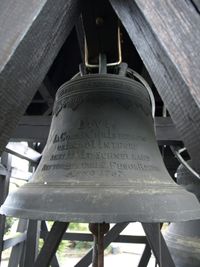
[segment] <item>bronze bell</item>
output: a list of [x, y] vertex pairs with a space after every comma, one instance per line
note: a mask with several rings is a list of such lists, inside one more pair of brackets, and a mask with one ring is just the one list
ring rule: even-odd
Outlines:
[[[174, 223], [170, 224], [166, 233], [164, 236], [173, 258], [175, 263], [176, 267], [200, 267], [200, 220], [191, 220], [193, 221]], [[180, 165], [177, 171], [177, 182], [188, 190], [194, 193], [200, 201], [200, 181], [192, 174], [182, 165]]]
[[194, 196], [176, 184], [169, 175], [163, 163], [155, 137], [149, 94], [144, 86], [132, 79], [112, 74], [90, 74], [70, 81], [61, 86], [56, 95], [52, 122], [48, 139], [41, 161], [31, 181], [9, 196], [1, 208], [1, 213], [12, 216], [26, 218], [44, 220], [88, 222], [123, 222], [127, 221], [154, 222], [189, 220], [200, 218], [200, 205]]

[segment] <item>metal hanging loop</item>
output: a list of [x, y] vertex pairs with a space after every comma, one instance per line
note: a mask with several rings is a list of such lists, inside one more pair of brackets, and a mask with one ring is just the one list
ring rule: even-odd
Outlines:
[[[116, 62], [112, 62], [108, 63], [107, 64], [108, 67], [120, 65], [122, 61], [122, 55], [121, 42], [121, 38], [120, 27], [118, 26], [117, 34], [118, 38], [118, 60]], [[84, 40], [85, 52], [84, 59], [85, 63], [84, 61], [86, 67], [89, 68], [99, 68], [99, 65], [95, 64], [93, 64], [89, 63], [88, 54], [88, 50], [86, 38]]]

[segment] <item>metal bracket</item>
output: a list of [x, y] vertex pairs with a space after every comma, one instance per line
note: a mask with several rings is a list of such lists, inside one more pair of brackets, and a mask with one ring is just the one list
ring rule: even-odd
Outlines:
[[[118, 47], [118, 58], [116, 62], [112, 62], [105, 64], [109, 67], [120, 65], [122, 62], [122, 55], [121, 48], [120, 31], [120, 27], [118, 26], [117, 34], [118, 38], [118, 43], [117, 41]], [[85, 37], [85, 39], [85, 66], [89, 68], [98, 68], [99, 66], [99, 64], [91, 64], [89, 61], [89, 55], [87, 42]]]

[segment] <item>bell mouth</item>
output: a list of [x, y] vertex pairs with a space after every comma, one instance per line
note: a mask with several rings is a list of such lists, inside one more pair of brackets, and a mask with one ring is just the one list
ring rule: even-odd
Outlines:
[[[77, 187], [69, 188], [44, 186], [39, 188], [38, 186], [30, 186], [27, 184], [8, 196], [3, 206], [1, 206], [0, 212], [8, 216], [41, 220], [65, 221], [76, 222], [99, 223], [105, 222], [108, 223], [131, 222], [137, 221], [142, 222], [172, 222], [194, 220], [200, 218], [199, 203], [193, 194], [189, 193], [184, 190], [180, 190], [179, 186], [170, 187], [169, 190], [154, 190], [152, 193], [152, 188], [145, 187], [137, 190], [129, 187], [97, 187], [83, 188]], [[184, 208], [179, 205], [184, 202]]]

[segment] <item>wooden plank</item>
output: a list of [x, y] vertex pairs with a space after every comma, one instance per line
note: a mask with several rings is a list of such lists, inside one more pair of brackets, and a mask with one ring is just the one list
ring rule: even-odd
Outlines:
[[76, 32], [78, 40], [80, 51], [82, 61], [83, 63], [85, 59], [84, 55], [85, 57], [84, 53], [85, 51], [84, 38], [85, 35], [83, 23], [82, 16], [80, 16], [76, 24]]
[[[12, 160], [10, 155], [6, 153], [3, 153], [1, 157], [1, 161], [2, 165], [6, 166], [7, 173], [4, 174], [6, 175], [0, 175], [0, 205], [2, 205], [6, 198], [9, 190], [10, 172], [11, 166], [11, 162]], [[3, 249], [4, 243], [3, 239], [4, 235], [6, 218], [5, 215], [0, 215], [0, 263], [1, 261], [1, 257]]]
[[13, 141], [23, 141], [21, 140], [27, 141], [31, 141], [46, 142], [48, 136], [50, 124], [51, 124], [51, 116], [24, 116], [20, 119], [19, 123], [11, 137], [12, 142]]
[[151, 248], [148, 243], [147, 243], [144, 250], [139, 263], [137, 267], [142, 267], [147, 266], [147, 265], [149, 262], [151, 255]]
[[[43, 235], [42, 237], [44, 240], [44, 242], [47, 238], [49, 233], [48, 230], [47, 226], [45, 221], [42, 221], [41, 224], [41, 228], [40, 237], [41, 237], [43, 231]], [[51, 263], [51, 267], [59, 267], [59, 263], [57, 259], [56, 252], [52, 258]]]
[[13, 236], [4, 240], [3, 249], [4, 250], [9, 249], [7, 248], [13, 247], [26, 240], [26, 233], [16, 233], [15, 236]]
[[169, 117], [155, 117], [155, 123], [156, 138], [158, 142], [159, 145], [180, 145], [182, 142], [179, 134], [171, 118]]
[[[111, 242], [122, 243], [133, 243], [144, 244], [147, 242], [145, 236], [137, 236], [123, 235], [119, 235], [116, 239]], [[93, 240], [93, 235], [91, 234], [80, 233], [76, 233], [72, 232], [71, 234], [70, 232], [64, 234], [62, 240], [79, 241], [83, 241], [92, 242]], [[43, 239], [46, 235], [46, 231], [42, 230], [41, 232], [41, 236]]]
[[29, 220], [28, 225], [27, 234], [27, 238], [25, 244], [25, 251], [24, 266], [22, 267], [26, 267], [28, 266], [32, 267], [38, 254], [39, 245], [40, 229], [41, 222], [39, 221], [33, 220]]
[[22, 159], [24, 159], [33, 162], [37, 163], [40, 159], [41, 158], [41, 154], [33, 149], [21, 143], [17, 142], [9, 142], [6, 147], [5, 150], [6, 152], [16, 156]]
[[149, 1], [143, 0], [129, 0], [125, 1], [121, 0], [109, 0], [121, 20], [145, 65], [175, 124], [197, 168], [199, 164], [200, 150], [200, 96], [199, 92], [200, 76], [200, 63], [199, 59], [200, 51], [200, 18], [199, 13], [191, 1], [178, 1], [170, 0], [166, 1], [154, 0]]
[[[25, 242], [21, 243], [20, 243], [13, 247], [11, 252], [9, 260], [8, 267], [18, 267], [20, 262], [20, 260], [22, 260], [23, 251], [24, 245]], [[17, 232], [23, 233], [24, 234], [27, 228], [27, 220], [23, 219], [19, 219], [18, 227], [17, 228]]]
[[143, 228], [147, 237], [149, 244], [154, 254], [158, 264], [163, 267], [175, 267], [175, 265], [173, 261], [168, 248], [160, 230], [160, 224], [158, 223], [142, 223]]
[[51, 114], [53, 107], [54, 100], [49, 91], [48, 88], [44, 82], [43, 82], [39, 88], [39, 91], [42, 97], [45, 101], [48, 106], [48, 108], [43, 114], [43, 115], [47, 115]]
[[44, 78], [52, 63], [75, 23], [80, 13], [80, 0], [40, 0], [36, 1], [28, 0], [7, 0], [0, 2], [0, 23], [1, 27], [0, 36], [0, 92], [1, 96], [0, 107], [0, 153], [2, 152], [12, 133], [18, 121], [25, 111], [27, 107]]
[[18, 179], [16, 180], [30, 181], [28, 180], [32, 177], [33, 173], [25, 171], [22, 171], [14, 167], [12, 167], [11, 170], [11, 178]]
[[59, 245], [62, 239], [63, 234], [64, 234], [68, 227], [69, 223], [61, 222], [54, 222], [54, 223], [51, 230], [48, 235], [40, 252], [33, 266], [36, 267], [48, 267], [52, 260], [53, 256], [54, 256]]

